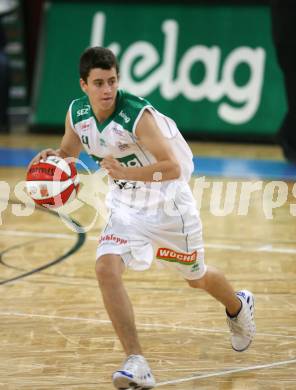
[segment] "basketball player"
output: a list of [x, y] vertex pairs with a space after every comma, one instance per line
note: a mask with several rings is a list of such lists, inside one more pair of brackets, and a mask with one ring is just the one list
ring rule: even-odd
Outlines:
[[59, 150], [46, 149], [35, 157], [34, 162], [53, 154], [63, 157], [78, 157], [82, 146], [109, 173], [110, 191], [107, 200], [111, 215], [101, 235], [97, 252], [96, 273], [104, 304], [127, 357], [120, 369], [113, 373], [113, 383], [116, 389], [152, 389], [155, 385], [155, 380], [143, 353], [137, 334], [133, 309], [122, 280], [124, 269], [147, 270], [154, 259], [165, 267], [172, 267], [183, 277], [190, 287], [203, 289], [224, 305], [231, 334], [231, 342], [234, 350], [243, 351], [248, 348], [255, 334], [254, 311], [254, 297], [247, 289], [235, 293], [223, 274], [214, 267], [205, 265], [201, 223], [188, 182], [193, 170], [192, 153], [173, 120], [160, 113], [146, 100], [118, 89], [119, 75], [118, 65], [115, 57], [110, 50], [100, 47], [95, 47], [85, 50], [80, 59], [80, 84], [85, 96], [72, 101], [66, 116], [65, 133]]

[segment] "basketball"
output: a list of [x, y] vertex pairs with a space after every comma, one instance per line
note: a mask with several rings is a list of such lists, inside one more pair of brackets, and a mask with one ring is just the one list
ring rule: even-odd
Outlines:
[[51, 208], [57, 208], [69, 203], [76, 198], [79, 187], [79, 179], [75, 165], [73, 162], [68, 163], [65, 159], [55, 156], [48, 156], [46, 159], [32, 165], [27, 172], [26, 181], [26, 187], [29, 194], [36, 204]]

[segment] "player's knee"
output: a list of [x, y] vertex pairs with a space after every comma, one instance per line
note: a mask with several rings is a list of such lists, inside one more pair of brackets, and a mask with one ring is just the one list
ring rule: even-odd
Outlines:
[[112, 268], [108, 267], [105, 263], [98, 261], [97, 262], [95, 268], [96, 275], [97, 279], [100, 283], [104, 283], [110, 281], [110, 282], [114, 280], [119, 277], [118, 272]]
[[117, 260], [107, 256], [103, 256], [96, 260], [95, 270], [97, 279], [100, 282], [105, 282], [114, 280], [120, 278], [122, 273], [122, 269], [121, 265]]
[[199, 279], [189, 280], [188, 279], [186, 280], [189, 286], [193, 288], [205, 289], [205, 278], [203, 277]]

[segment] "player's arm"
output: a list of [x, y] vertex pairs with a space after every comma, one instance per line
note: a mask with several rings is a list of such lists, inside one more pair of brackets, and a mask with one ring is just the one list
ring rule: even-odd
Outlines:
[[58, 156], [63, 158], [70, 157], [78, 157], [81, 149], [81, 142], [77, 134], [73, 130], [71, 125], [69, 115], [69, 111], [66, 116], [65, 125], [65, 132], [61, 142], [60, 148], [56, 150], [50, 148], [43, 150], [36, 155], [29, 164], [29, 168], [33, 163], [38, 163], [41, 159], [45, 160], [49, 156], [53, 155], [54, 156]]
[[74, 131], [71, 125], [70, 119], [70, 115], [69, 111], [67, 112], [65, 123], [65, 133], [62, 139], [60, 147], [56, 152], [59, 154], [57, 155], [63, 158], [70, 157], [78, 158], [76, 157], [78, 157], [81, 150], [81, 141], [77, 134]]
[[124, 167], [115, 159], [111, 155], [103, 159], [100, 165], [108, 171], [109, 175], [115, 179], [122, 179], [140, 181], [163, 181], [175, 179], [180, 176], [181, 169], [168, 142], [162, 134], [155, 121], [151, 113], [146, 110], [139, 121], [136, 130], [136, 135], [138, 138], [141, 145], [142, 145], [155, 156], [157, 162], [145, 167]]

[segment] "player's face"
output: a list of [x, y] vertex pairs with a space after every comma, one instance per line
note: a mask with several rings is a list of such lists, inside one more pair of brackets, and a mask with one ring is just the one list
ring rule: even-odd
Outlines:
[[87, 79], [87, 83], [80, 79], [80, 83], [83, 90], [88, 96], [91, 104], [94, 111], [108, 111], [114, 109], [118, 86], [118, 76], [115, 67], [108, 70], [99, 68], [95, 68], [91, 70]]

